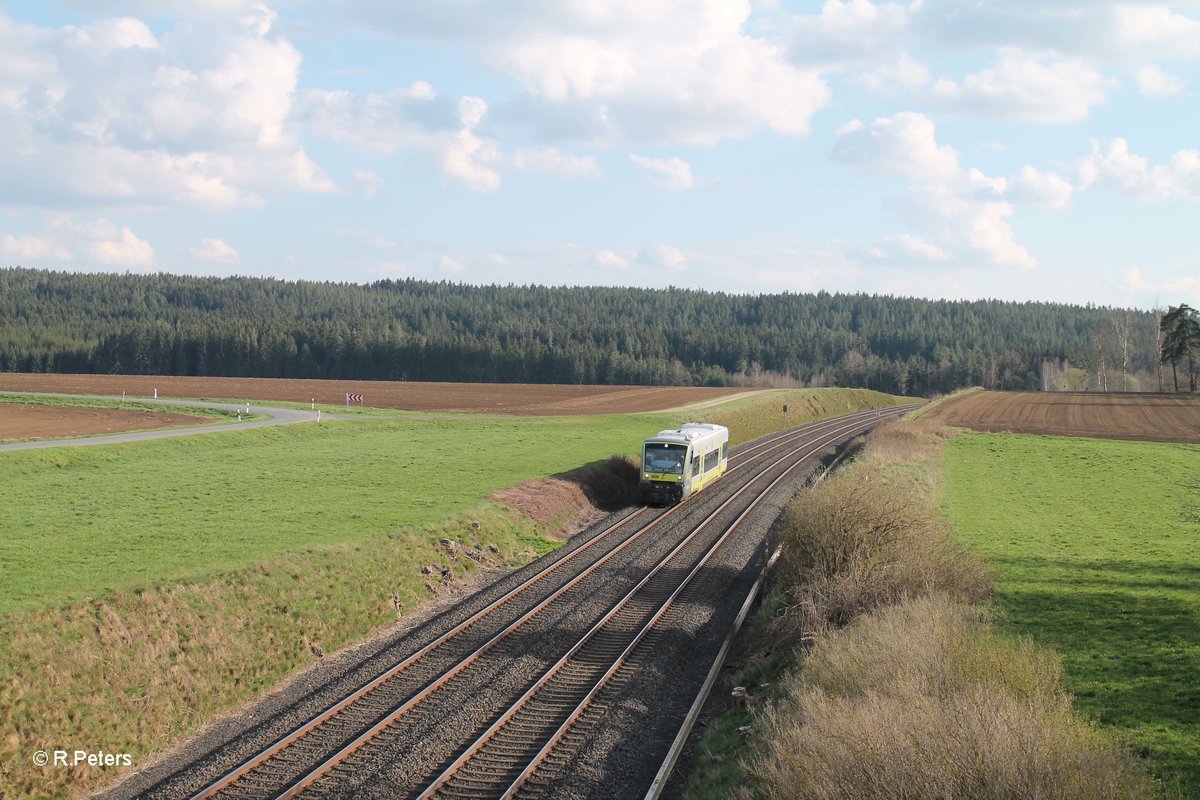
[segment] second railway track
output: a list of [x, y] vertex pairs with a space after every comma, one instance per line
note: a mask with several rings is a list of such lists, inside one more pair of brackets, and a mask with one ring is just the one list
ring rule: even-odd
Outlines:
[[570, 742], [582, 741], [574, 723], [586, 729], [592, 701], [630, 683], [630, 672], [649, 643], [662, 639], [662, 621], [713, 587], [704, 570], [725, 542], [741, 537], [743, 521], [775, 487], [822, 451], [901, 411], [857, 413], [803, 426], [742, 448], [730, 458], [730, 471], [711, 489], [668, 511], [639, 509], [524, 571], [520, 581], [477, 602], [477, 612], [439, 625], [436, 619], [404, 656], [386, 658], [356, 673], [371, 676], [343, 689], [332, 702], [322, 701], [298, 723], [268, 722], [209, 752], [207, 757], [150, 785], [141, 796], [178, 798], [393, 797], [441, 796], [494, 797], [541, 793], [548, 781], [571, 765]]

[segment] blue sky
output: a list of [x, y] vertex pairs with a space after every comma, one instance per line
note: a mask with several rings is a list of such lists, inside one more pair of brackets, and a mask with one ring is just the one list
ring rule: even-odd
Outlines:
[[430, 2], [182, 0], [64, 0], [0, 3], [0, 264], [87, 270], [265, 276], [361, 282], [408, 277], [481, 283], [676, 286], [743, 292], [854, 291], [945, 298], [1036, 300], [1148, 307], [1200, 299], [1200, 1], [952, 0], [787, 2], [779, 0], [445, 0]]

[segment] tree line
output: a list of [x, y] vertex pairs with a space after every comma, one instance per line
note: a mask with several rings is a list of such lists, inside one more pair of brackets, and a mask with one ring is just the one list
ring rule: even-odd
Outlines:
[[972, 385], [1001, 389], [1104, 388], [1158, 390], [1161, 334], [1158, 315], [1151, 312], [1034, 302], [924, 300], [881, 295], [831, 293], [742, 295], [674, 288], [663, 290], [606, 287], [480, 286], [408, 279], [364, 284], [171, 275], [93, 274], [10, 268], [0, 270], [0, 371], [404, 380], [676, 385], [857, 386], [895, 393], [929, 395]]

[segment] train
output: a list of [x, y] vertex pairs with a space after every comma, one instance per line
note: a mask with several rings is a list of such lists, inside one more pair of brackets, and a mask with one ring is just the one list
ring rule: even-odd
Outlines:
[[688, 422], [675, 429], [661, 431], [643, 441], [642, 466], [639, 488], [643, 502], [652, 505], [673, 505], [690, 496], [721, 476], [726, 471], [729, 432], [726, 427], [713, 423]]

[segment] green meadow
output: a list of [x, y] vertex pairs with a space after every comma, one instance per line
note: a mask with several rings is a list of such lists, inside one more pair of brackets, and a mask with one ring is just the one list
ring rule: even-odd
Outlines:
[[1177, 786], [1185, 797], [1200, 796], [1200, 450], [1198, 446], [1000, 434], [969, 434], [952, 440], [946, 448], [945, 507], [957, 533], [997, 568], [995, 602], [1009, 629], [1058, 650], [1078, 708], [1136, 749], [1168, 787]]
[[[689, 418], [685, 412], [655, 414], [552, 417], [490, 417], [474, 415], [426, 415], [293, 425], [108, 446], [0, 453], [0, 615], [21, 609], [42, 608], [160, 582], [195, 580], [305, 548], [359, 542], [406, 527], [420, 529], [481, 504], [490, 492], [542, 475], [558, 473], [614, 455], [636, 455], [643, 437]], [[731, 425], [735, 442], [816, 417], [896, 401], [890, 396], [856, 390], [777, 391], [694, 414]]]
[[47, 607], [159, 581], [193, 580], [308, 547], [361, 540], [406, 526], [423, 528], [479, 503], [492, 491], [541, 474], [563, 471], [614, 454], [634, 453], [646, 432], [674, 421], [667, 417], [462, 418], [316, 423], [108, 446], [10, 452], [0, 456], [0, 478], [4, 499], [0, 511], [0, 614], [36, 607]]

